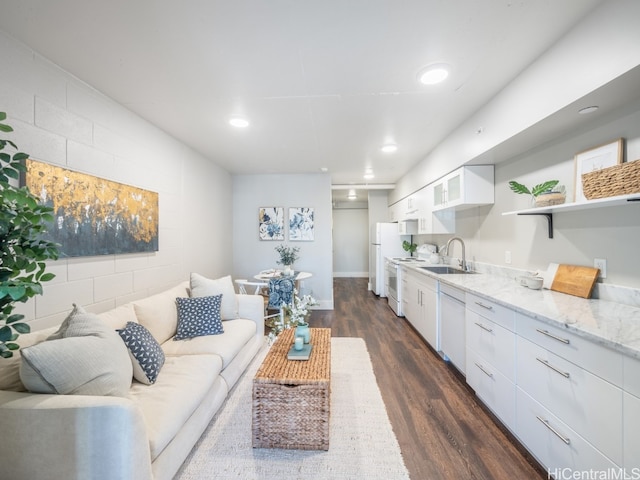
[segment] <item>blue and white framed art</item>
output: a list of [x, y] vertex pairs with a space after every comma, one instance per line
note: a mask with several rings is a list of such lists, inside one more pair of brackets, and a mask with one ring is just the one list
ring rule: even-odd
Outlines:
[[314, 241], [314, 208], [306, 207], [291, 207], [289, 210], [289, 241]]
[[267, 240], [281, 241], [285, 239], [284, 228], [284, 207], [259, 207], [259, 236], [260, 240]]

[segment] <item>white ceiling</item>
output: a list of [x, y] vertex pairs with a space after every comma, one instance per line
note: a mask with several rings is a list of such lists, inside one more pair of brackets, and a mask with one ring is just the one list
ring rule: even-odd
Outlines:
[[[425, 157], [445, 136], [490, 99], [602, 0], [185, 0], [179, 2], [163, 0], [2, 0], [0, 28], [84, 81], [195, 149], [233, 173], [316, 173], [326, 167], [334, 184], [363, 183], [364, 168], [371, 167], [376, 177], [368, 183], [393, 183]], [[452, 73], [446, 83], [431, 88], [417, 83], [416, 76], [422, 66], [439, 62], [449, 63]], [[252, 122], [248, 129], [236, 130], [226, 123], [233, 114], [244, 115]], [[394, 140], [400, 148], [394, 155], [380, 153], [381, 144]]]

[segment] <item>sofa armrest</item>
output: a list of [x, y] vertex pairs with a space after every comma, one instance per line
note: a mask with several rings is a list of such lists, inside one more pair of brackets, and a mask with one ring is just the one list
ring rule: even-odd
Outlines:
[[33, 480], [58, 478], [71, 479], [152, 479], [149, 444], [142, 413], [130, 399], [117, 397], [69, 395], [51, 395], [4, 391], [0, 391], [0, 430], [8, 434], [0, 450], [0, 462], [3, 478], [27, 478]]
[[238, 299], [239, 313], [240, 318], [252, 320], [257, 324], [257, 336], [264, 336], [264, 299], [261, 295], [241, 294], [236, 294], [237, 299]]

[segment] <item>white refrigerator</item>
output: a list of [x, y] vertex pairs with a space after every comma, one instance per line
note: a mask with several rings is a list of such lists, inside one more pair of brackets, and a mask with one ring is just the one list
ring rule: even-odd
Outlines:
[[371, 238], [369, 268], [369, 289], [381, 297], [386, 297], [384, 270], [385, 270], [385, 257], [406, 257], [410, 255], [401, 247], [404, 240], [410, 241], [410, 235], [400, 235], [398, 232], [398, 223], [377, 223], [372, 227]]

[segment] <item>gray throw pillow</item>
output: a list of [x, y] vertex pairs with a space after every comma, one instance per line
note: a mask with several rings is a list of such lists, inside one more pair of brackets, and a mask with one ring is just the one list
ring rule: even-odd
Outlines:
[[127, 396], [132, 380], [132, 365], [124, 345], [115, 331], [107, 326], [97, 315], [86, 312], [80, 307], [74, 305], [74, 309], [61, 325], [59, 329], [45, 341], [21, 350], [20, 379], [28, 390], [35, 393], [62, 394]]
[[223, 294], [214, 296], [191, 298], [176, 298], [176, 303], [178, 311], [178, 321], [177, 332], [173, 340], [181, 340], [199, 336], [212, 335], [216, 335], [224, 333], [223, 326], [221, 320], [220, 311]]
[[165, 361], [165, 356], [161, 347], [152, 335], [144, 326], [134, 322], [128, 321], [124, 329], [117, 330], [128, 350], [133, 367], [133, 377], [140, 382], [147, 385], [155, 383], [156, 380]]

